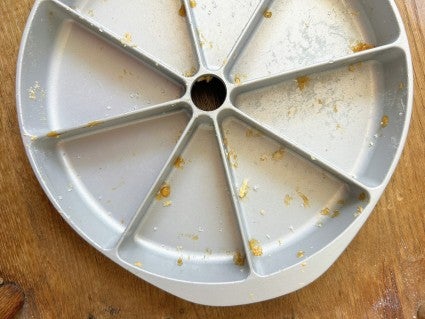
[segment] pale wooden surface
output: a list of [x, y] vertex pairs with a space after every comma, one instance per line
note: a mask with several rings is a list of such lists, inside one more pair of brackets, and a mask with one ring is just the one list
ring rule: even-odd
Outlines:
[[23, 149], [17, 121], [14, 96], [15, 64], [22, 30], [33, 0], [1, 0], [0, 5], [0, 124], [0, 278], [20, 284], [26, 293], [26, 302], [18, 318], [244, 318], [343, 318], [414, 318], [420, 305], [425, 305], [425, 82], [425, 0], [397, 0], [408, 30], [415, 66], [415, 103], [410, 134], [403, 156], [394, 176], [379, 204], [365, 226], [347, 250], [325, 275], [305, 289], [271, 301], [246, 306], [226, 308], [204, 307], [180, 300], [134, 277], [97, 252], [73, 232], [51, 205], [34, 177]]

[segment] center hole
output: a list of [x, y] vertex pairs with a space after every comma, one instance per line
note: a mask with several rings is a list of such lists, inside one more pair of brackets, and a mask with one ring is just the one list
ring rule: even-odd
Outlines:
[[196, 80], [191, 90], [191, 96], [194, 103], [199, 109], [206, 111], [212, 111], [218, 109], [224, 102], [226, 97], [227, 91], [225, 86], [222, 80], [215, 76], [211, 75], [203, 75]]

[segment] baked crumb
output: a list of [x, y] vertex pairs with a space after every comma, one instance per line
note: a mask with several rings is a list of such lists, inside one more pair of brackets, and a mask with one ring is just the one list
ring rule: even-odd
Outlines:
[[161, 187], [156, 196], [156, 199], [159, 200], [163, 199], [164, 198], [168, 198], [170, 196], [171, 192], [171, 188], [169, 184], [165, 183], [161, 186]]
[[244, 266], [245, 264], [246, 259], [245, 255], [244, 255], [238, 251], [236, 251], [233, 255], [233, 263], [238, 266]]
[[185, 164], [185, 160], [180, 156], [174, 161], [174, 167], [179, 169], [183, 169], [183, 168]]
[[172, 202], [170, 201], [164, 201], [163, 203], [163, 207], [170, 207], [172, 204]]
[[186, 77], [191, 77], [195, 75], [197, 71], [198, 70], [194, 67], [193, 66], [190, 70], [186, 71], [183, 75]]
[[345, 205], [345, 200], [341, 199], [342, 200], [338, 200], [337, 203], [337, 204], [342, 206]]
[[265, 154], [262, 154], [260, 157], [260, 161], [266, 161], [268, 158], [269, 157]]
[[390, 121], [388, 116], [386, 115], [385, 114], [382, 118], [380, 123], [382, 128], [386, 128], [389, 124]]
[[338, 210], [334, 210], [331, 216], [329, 217], [334, 218], [335, 218], [339, 216], [340, 216], [340, 211]]
[[184, 17], [186, 17], [186, 10], [183, 4], [181, 4], [181, 7], [180, 7], [178, 12], [179, 16]]
[[197, 4], [195, 0], [190, 0], [189, 4], [190, 2], [190, 7], [193, 8], [195, 8]]
[[252, 129], [247, 129], [245, 133], [246, 137], [250, 138], [253, 137], [260, 137], [261, 135], [261, 133], [256, 130]]
[[253, 255], [258, 257], [263, 255], [263, 251], [261, 246], [258, 240], [254, 239], [250, 239], [252, 240], [249, 240], [249, 247]]
[[246, 197], [248, 193], [249, 190], [248, 179], [244, 179], [241, 186], [239, 190], [239, 198], [242, 199]]
[[48, 133], [47, 134], [46, 136], [50, 138], [59, 138], [61, 134], [56, 131], [52, 131]]
[[358, 206], [356, 212], [354, 214], [355, 217], [357, 217], [362, 214], [363, 210], [363, 207], [362, 206]]
[[102, 124], [104, 122], [100, 121], [94, 121], [87, 123], [85, 127], [89, 128], [97, 126]]
[[275, 151], [272, 155], [272, 159], [276, 161], [281, 160], [283, 158], [284, 154], [284, 149], [280, 148], [279, 150]]
[[136, 262], [133, 264], [137, 267], [141, 268], [143, 266], [141, 262]]
[[267, 9], [263, 12], [263, 16], [268, 19], [272, 17], [272, 12], [269, 10]]
[[352, 51], [355, 53], [371, 49], [375, 47], [374, 45], [367, 43], [359, 41], [356, 44], [351, 47]]
[[241, 83], [241, 78], [237, 75], [236, 74], [234, 78], [234, 82], [236, 85], [240, 85]]
[[302, 91], [308, 86], [310, 82], [310, 78], [307, 76], [301, 76], [296, 79], [298, 88]]
[[305, 256], [305, 252], [303, 250], [299, 250], [296, 255], [298, 259], [299, 258], [303, 258]]
[[132, 37], [131, 33], [127, 32], [126, 32], [122, 38], [120, 40], [121, 44], [125, 47], [128, 46], [135, 47], [137, 46], [132, 43]]
[[238, 166], [238, 160], [237, 162], [238, 157], [235, 151], [231, 149], [230, 149], [227, 154], [227, 157], [231, 165], [235, 168], [239, 167]]
[[399, 90], [403, 90], [405, 88], [405, 84], [402, 82], [400, 82], [399, 86]]
[[293, 199], [293, 197], [292, 197], [288, 194], [286, 194], [284, 200], [285, 205], [288, 206], [290, 205]]
[[359, 194], [358, 199], [363, 202], [367, 199], [367, 196], [365, 192], [363, 192]]
[[310, 205], [309, 198], [304, 194], [300, 191], [297, 190], [297, 193], [299, 197], [303, 200], [303, 207], [310, 207]]
[[330, 213], [330, 209], [327, 207], [325, 207], [325, 208], [321, 210], [320, 214], [324, 216], [328, 216]]
[[182, 257], [179, 257], [177, 260], [177, 264], [180, 268], [183, 264], [183, 260]]

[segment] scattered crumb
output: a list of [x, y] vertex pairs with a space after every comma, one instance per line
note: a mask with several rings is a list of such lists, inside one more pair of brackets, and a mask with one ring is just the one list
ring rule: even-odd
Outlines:
[[351, 64], [348, 66], [348, 70], [351, 72], [355, 72], [357, 70], [355, 69], [360, 69], [362, 65], [363, 62], [359, 62], [357, 63]]
[[301, 76], [296, 79], [298, 88], [302, 91], [303, 90], [309, 85], [310, 79], [308, 76]]
[[263, 251], [261, 246], [258, 240], [254, 239], [250, 239], [252, 240], [249, 240], [249, 247], [254, 256], [261, 256], [263, 255]]
[[339, 214], [341, 214], [339, 210], [334, 210], [331, 216], [329, 217], [334, 218], [335, 218], [339, 216], [341, 215]]
[[362, 214], [363, 210], [363, 207], [362, 206], [358, 206], [356, 212], [354, 214], [355, 217], [357, 217]]
[[252, 129], [247, 129], [245, 133], [246, 137], [250, 138], [253, 137], [260, 137], [261, 135], [261, 133], [256, 130]]
[[275, 151], [272, 155], [272, 159], [276, 161], [281, 160], [283, 158], [284, 154], [284, 149], [280, 148], [279, 150]]
[[185, 160], [180, 156], [174, 161], [174, 167], [179, 169], [183, 169], [183, 168], [185, 164]]
[[45, 96], [45, 92], [41, 87], [38, 81], [35, 81], [33, 86], [31, 86], [28, 90], [28, 98], [35, 101], [35, 100], [39, 99], [40, 100]]
[[286, 194], [284, 200], [285, 205], [288, 206], [290, 205], [293, 199], [293, 197], [292, 197], [288, 194]]
[[186, 77], [191, 77], [195, 75], [197, 71], [197, 68], [193, 67], [190, 70], [186, 71], [183, 75]]
[[300, 191], [297, 190], [297, 193], [299, 197], [303, 200], [303, 206], [306, 207], [310, 207], [310, 205], [309, 198], [304, 194]]
[[241, 84], [241, 80], [240, 76], [236, 75], [235, 75], [234, 79], [234, 83], [237, 85], [240, 85]]
[[126, 32], [122, 38], [120, 40], [121, 43], [124, 47], [129, 46], [134, 47], [137, 46], [132, 43], [132, 37], [131, 33], [127, 32]]
[[240, 266], [244, 266], [245, 264], [246, 259], [245, 255], [244, 255], [238, 251], [236, 251], [233, 255], [233, 261], [235, 265]]
[[330, 213], [330, 209], [326, 207], [325, 208], [321, 210], [320, 214], [324, 216], [328, 216]]
[[191, 8], [195, 8], [197, 4], [195, 0], [190, 0], [190, 6]]
[[269, 19], [270, 18], [272, 17], [272, 12], [270, 10], [266, 9], [263, 13], [263, 15], [264, 17]]
[[359, 194], [358, 199], [363, 202], [367, 199], [367, 196], [365, 192], [363, 192]]
[[180, 268], [183, 264], [183, 260], [182, 257], [179, 257], [177, 260], [177, 264]]
[[296, 255], [298, 259], [299, 258], [303, 258], [305, 256], [305, 252], [303, 250], [299, 250]]
[[259, 214], [260, 212], [260, 215], [265, 216], [266, 213], [265, 210], [260, 210]]
[[318, 104], [323, 105], [324, 103], [324, 101], [323, 100], [319, 98], [318, 101], [317, 99]]
[[178, 14], [182, 17], [186, 17], [186, 11], [184, 6], [183, 3], [179, 9]]
[[306, 267], [307, 266], [307, 262], [303, 262], [301, 265], [302, 267]]
[[386, 128], [389, 124], [389, 120], [390, 121], [388, 116], [386, 115], [385, 114], [382, 118], [380, 123], [382, 128]]
[[266, 161], [268, 158], [269, 157], [265, 154], [264, 154], [260, 156], [260, 161]]
[[355, 53], [367, 50], [374, 48], [374, 45], [359, 41], [354, 45], [351, 48], [354, 53]]
[[56, 138], [60, 137], [61, 134], [56, 131], [52, 131], [46, 134], [48, 135], [45, 136], [52, 138]]
[[163, 203], [163, 207], [170, 207], [172, 205], [172, 201], [164, 201]]
[[338, 106], [336, 105], [334, 105], [333, 108], [334, 113], [338, 113], [339, 111]]
[[102, 124], [104, 122], [100, 121], [94, 121], [87, 123], [85, 127], [89, 128], [97, 126]]
[[141, 262], [136, 262], [133, 264], [137, 267], [141, 268], [143, 266]]
[[345, 205], [345, 200], [341, 199], [342, 200], [338, 200], [337, 203], [339, 205]]
[[245, 198], [248, 193], [249, 190], [248, 179], [244, 179], [241, 186], [239, 190], [239, 198], [243, 199], [244, 198]]
[[156, 196], [156, 199], [159, 200], [160, 200], [164, 198], [168, 198], [170, 196], [171, 192], [171, 186], [166, 183], [164, 183], [161, 187]]
[[400, 82], [399, 86], [399, 90], [403, 90], [405, 88], [405, 84], [402, 82]]
[[230, 162], [231, 165], [235, 168], [239, 167], [238, 166], [238, 160], [237, 162], [238, 157], [235, 151], [231, 149], [230, 149], [227, 154], [227, 157]]
[[195, 241], [198, 240], [199, 240], [199, 235], [192, 235], [191, 239]]

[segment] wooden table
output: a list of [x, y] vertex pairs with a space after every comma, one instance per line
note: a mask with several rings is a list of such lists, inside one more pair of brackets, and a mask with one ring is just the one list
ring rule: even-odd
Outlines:
[[220, 308], [195, 305], [170, 295], [133, 276], [104, 257], [72, 231], [52, 206], [37, 182], [24, 152], [17, 121], [14, 93], [15, 89], [15, 66], [21, 35], [33, 0], [1, 0], [0, 5], [0, 70], [1, 74], [0, 95], [0, 268], [0, 283], [15, 282], [25, 291], [25, 303], [17, 318], [189, 318], [407, 318], [422, 317], [425, 310], [425, 70], [425, 0], [397, 0], [410, 37], [415, 69], [415, 102], [411, 128], [406, 147], [393, 179], [368, 222], [340, 259], [319, 279], [305, 289], [271, 301], [239, 307]]

